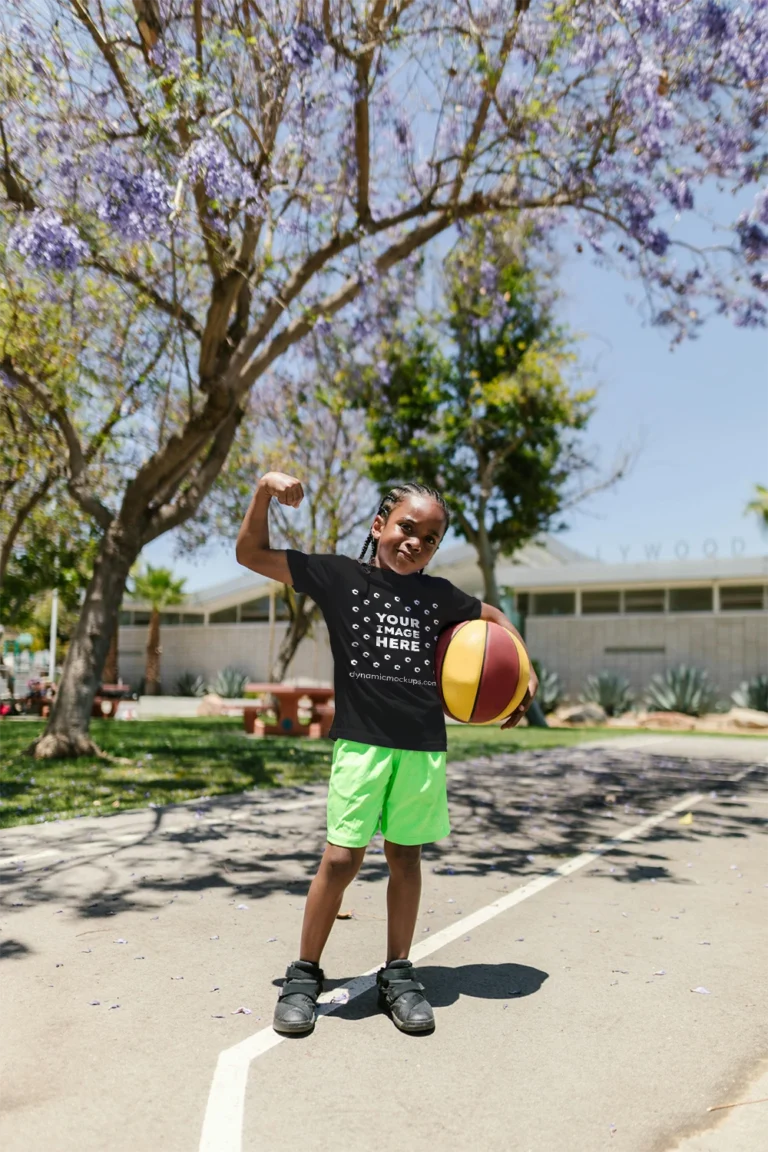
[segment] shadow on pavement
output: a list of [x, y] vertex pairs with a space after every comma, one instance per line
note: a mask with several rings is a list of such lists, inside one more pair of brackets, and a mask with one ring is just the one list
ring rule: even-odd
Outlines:
[[[417, 979], [423, 983], [430, 1003], [434, 1008], [446, 1007], [457, 1002], [461, 996], [470, 996], [482, 999], [504, 1001], [521, 998], [538, 992], [549, 974], [529, 966], [511, 962], [498, 964], [483, 963], [452, 966], [415, 964]], [[375, 986], [346, 1004], [339, 1005], [331, 1015], [343, 1020], [358, 1020], [380, 1014]], [[327, 986], [336, 986], [347, 981], [327, 981]]]
[[[753, 815], [744, 805], [746, 797], [768, 793], [768, 766], [759, 763], [741, 783], [728, 780], [739, 767], [731, 761], [663, 755], [608, 746], [524, 750], [448, 764], [452, 836], [423, 850], [423, 872], [491, 878], [525, 880], [547, 873], [562, 860], [586, 850], [696, 791], [717, 801], [717, 809], [705, 800], [696, 807], [693, 823], [684, 825], [673, 819], [647, 833], [637, 845], [618, 845], [603, 858], [612, 866], [609, 875], [619, 883], [685, 883], [669, 874], [666, 855], [655, 850], [656, 843], [673, 840], [694, 844], [708, 837], [737, 839], [766, 829], [766, 820]], [[127, 828], [125, 815], [66, 827], [65, 837], [55, 840], [57, 857], [44, 864], [13, 862], [0, 871], [0, 908], [54, 905], [93, 920], [128, 909], [153, 913], [179, 895], [225, 889], [233, 899], [257, 901], [279, 891], [304, 898], [325, 844], [323, 790], [301, 787], [252, 796], [242, 795], [152, 810], [151, 817], [130, 842], [115, 838]], [[371, 844], [358, 878], [363, 881], [385, 878], [389, 872], [379, 842]], [[295, 810], [269, 813], [264, 807], [288, 800]], [[29, 855], [52, 840], [37, 840]], [[23, 838], [24, 828], [8, 830]], [[145, 821], [146, 812], [128, 818]]]

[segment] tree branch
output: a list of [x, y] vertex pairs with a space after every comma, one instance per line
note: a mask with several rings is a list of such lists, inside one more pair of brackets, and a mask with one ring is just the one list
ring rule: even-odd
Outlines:
[[181, 322], [187, 330], [199, 339], [202, 337], [203, 328], [194, 316], [179, 304], [168, 300], [164, 297], [153, 287], [147, 284], [135, 273], [130, 270], [117, 267], [101, 256], [93, 255], [88, 264], [135, 287], [161, 311]]
[[19, 507], [0, 549], [0, 588], [2, 586], [14, 544], [25, 522], [35, 508], [45, 496], [55, 481], [60, 478], [60, 472], [56, 469], [50, 469], [41, 483]]
[[173, 505], [168, 505], [158, 508], [150, 518], [147, 529], [142, 533], [142, 547], [164, 533], [181, 524], [194, 515], [202, 501], [207, 495], [218, 476], [230, 450], [244, 413], [242, 407], [235, 407], [219, 427], [214, 437], [207, 455], [190, 484]]
[[118, 63], [111, 45], [102, 34], [92, 18], [85, 4], [78, 0], [69, 0], [76, 15], [89, 31], [94, 42], [101, 53], [114, 76], [138, 127], [143, 135], [146, 131], [146, 127], [142, 122], [138, 109], [138, 104], [131, 88]]
[[68, 458], [68, 468], [67, 485], [73, 497], [87, 513], [93, 517], [106, 530], [113, 520], [113, 514], [86, 485], [86, 461], [78, 434], [65, 409], [55, 403], [45, 387], [25, 372], [16, 367], [7, 354], [0, 363], [0, 371], [20, 387], [33, 396], [54, 421], [62, 435], [67, 448]]

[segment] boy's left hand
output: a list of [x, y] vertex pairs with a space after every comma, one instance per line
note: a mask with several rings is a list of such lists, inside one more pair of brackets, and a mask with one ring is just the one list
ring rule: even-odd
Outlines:
[[504, 723], [501, 726], [502, 730], [516, 726], [520, 721], [527, 711], [535, 696], [538, 688], [538, 678], [533, 667], [531, 665], [530, 673], [529, 686], [520, 704]]

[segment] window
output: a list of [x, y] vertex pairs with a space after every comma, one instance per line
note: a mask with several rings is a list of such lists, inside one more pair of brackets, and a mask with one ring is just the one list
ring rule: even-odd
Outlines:
[[133, 614], [133, 625], [148, 625], [150, 621], [150, 612], [135, 611]]
[[713, 589], [709, 587], [688, 587], [686, 588], [675, 588], [669, 590], [669, 612], [711, 612], [713, 608]]
[[176, 612], [162, 612], [160, 615], [160, 621], [161, 625], [178, 625], [180, 622], [180, 613]]
[[664, 591], [661, 587], [653, 589], [640, 589], [626, 590], [624, 594], [624, 613], [664, 613]]
[[522, 615], [526, 615], [529, 611], [529, 602], [530, 598], [528, 593], [518, 593], [516, 596], [516, 607], [518, 612]]
[[765, 590], [762, 585], [729, 587], [720, 587], [720, 606], [722, 611], [739, 611], [760, 610], [766, 605]]
[[575, 615], [575, 592], [557, 592], [555, 593], [541, 593], [533, 595], [533, 615], [541, 616]]
[[133, 621], [133, 613], [125, 610], [121, 610], [119, 614], [119, 625], [125, 626], [127, 625], [131, 625]]
[[241, 622], [261, 622], [269, 620], [269, 597], [265, 596], [240, 605]]
[[582, 593], [582, 614], [616, 614], [620, 612], [620, 590], [606, 590], [604, 591], [586, 591]]
[[227, 623], [237, 623], [237, 609], [234, 605], [233, 607], [221, 610], [210, 615], [209, 620], [210, 624]]
[[194, 625], [202, 625], [204, 622], [204, 618], [202, 614], [182, 614], [181, 619], [181, 624]]

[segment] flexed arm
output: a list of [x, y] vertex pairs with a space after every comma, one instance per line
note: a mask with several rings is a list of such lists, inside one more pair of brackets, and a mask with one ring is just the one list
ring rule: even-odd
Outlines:
[[275, 496], [281, 504], [298, 507], [304, 496], [302, 485], [296, 478], [277, 472], [269, 472], [260, 479], [242, 523], [236, 543], [236, 558], [238, 563], [277, 582], [292, 585], [292, 580], [285, 549], [271, 549], [269, 539], [268, 512], [271, 499]]

